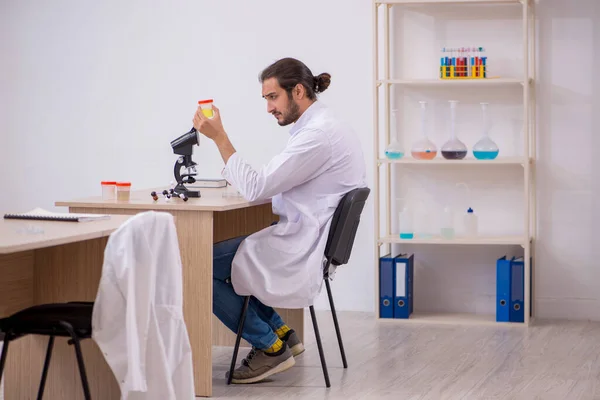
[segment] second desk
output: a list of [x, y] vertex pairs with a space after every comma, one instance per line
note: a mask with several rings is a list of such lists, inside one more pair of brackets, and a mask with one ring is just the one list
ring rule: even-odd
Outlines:
[[[175, 216], [178, 237], [183, 267], [183, 278], [184, 314], [193, 353], [194, 372], [196, 396], [212, 396], [212, 345], [234, 346], [235, 336], [212, 313], [212, 278], [213, 244], [220, 241], [256, 232], [270, 225], [278, 217], [273, 214], [270, 201], [248, 202], [240, 197], [223, 197], [228, 189], [220, 188], [209, 188], [201, 189], [201, 198], [191, 198], [186, 202], [178, 198], [173, 198], [168, 201], [161, 195], [162, 188], [132, 191], [128, 201], [112, 200], [104, 200], [99, 196], [66, 201], [57, 201], [54, 205], [68, 207], [70, 212], [118, 214], [134, 214], [151, 210], [169, 212]], [[285, 309], [276, 309], [287, 324], [295, 329], [303, 340], [304, 317], [302, 309], [289, 310]], [[155, 202], [150, 194], [154, 189], [160, 198]]]

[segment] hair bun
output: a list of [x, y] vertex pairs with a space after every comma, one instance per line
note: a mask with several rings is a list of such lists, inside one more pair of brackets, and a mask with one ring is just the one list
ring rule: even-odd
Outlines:
[[316, 93], [320, 93], [326, 90], [329, 86], [331, 82], [331, 75], [328, 73], [322, 73], [317, 76], [314, 77], [315, 87], [315, 89], [314, 89]]

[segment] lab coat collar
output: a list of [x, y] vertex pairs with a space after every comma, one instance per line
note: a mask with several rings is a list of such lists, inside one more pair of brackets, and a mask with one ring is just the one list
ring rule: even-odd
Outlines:
[[293, 136], [305, 126], [308, 121], [320, 110], [327, 107], [319, 101], [315, 101], [309, 106], [296, 122], [290, 130], [290, 136]]

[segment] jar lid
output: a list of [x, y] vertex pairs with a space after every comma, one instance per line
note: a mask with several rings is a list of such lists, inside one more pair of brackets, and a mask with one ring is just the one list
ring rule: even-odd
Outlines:
[[131, 186], [131, 183], [129, 182], [116, 182], [116, 186], [127, 187]]
[[116, 181], [101, 181], [101, 185], [115, 185], [116, 183]]
[[208, 99], [206, 100], [202, 100], [198, 101], [198, 104], [208, 104], [213, 102], [213, 99]]

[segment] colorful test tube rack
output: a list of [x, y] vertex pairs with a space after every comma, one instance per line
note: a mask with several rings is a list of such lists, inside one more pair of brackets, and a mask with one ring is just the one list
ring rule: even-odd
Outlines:
[[440, 59], [440, 79], [483, 79], [487, 78], [487, 56], [484, 55], [485, 51], [483, 47], [474, 48], [442, 49], [442, 56]]

